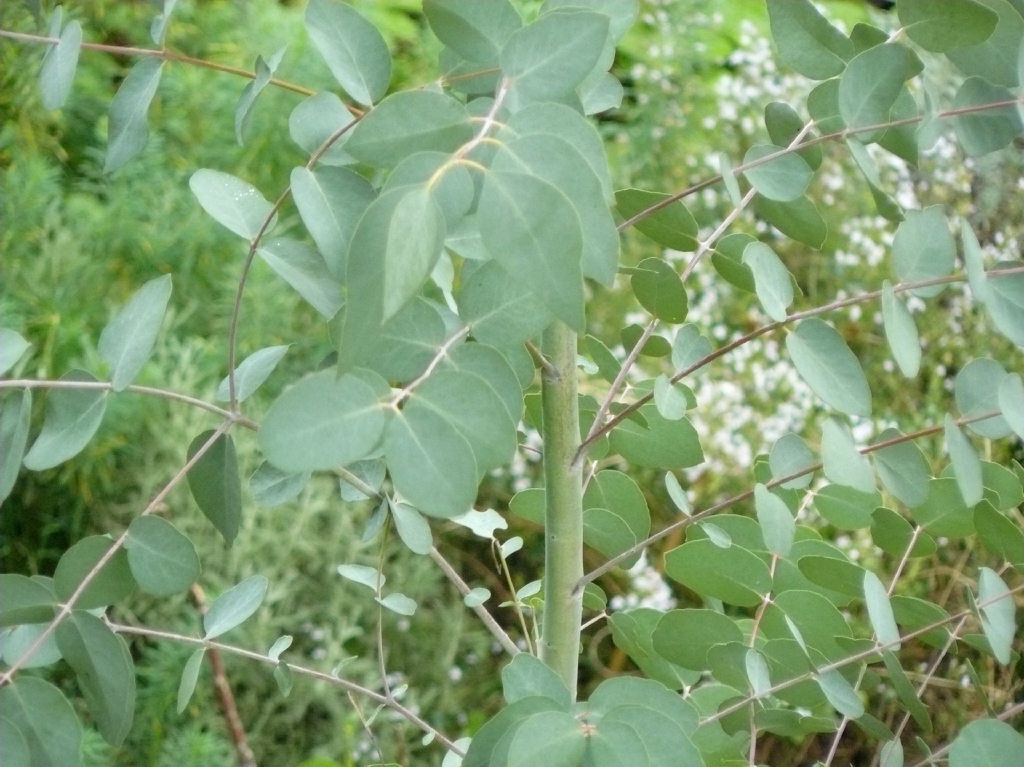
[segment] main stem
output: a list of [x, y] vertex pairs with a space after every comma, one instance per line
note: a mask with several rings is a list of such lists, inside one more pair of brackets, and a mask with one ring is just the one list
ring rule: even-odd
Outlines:
[[577, 340], [575, 332], [558, 320], [543, 334], [542, 351], [549, 364], [543, 371], [542, 395], [546, 502], [545, 533], [544, 615], [540, 652], [542, 660], [557, 673], [575, 697], [582, 617], [582, 595], [573, 593], [574, 587], [583, 576], [582, 468], [575, 458], [581, 442], [578, 413], [576, 368], [577, 364]]

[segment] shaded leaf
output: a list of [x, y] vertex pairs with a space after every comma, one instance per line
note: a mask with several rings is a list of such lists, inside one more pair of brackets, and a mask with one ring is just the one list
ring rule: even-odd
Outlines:
[[44, 107], [49, 110], [59, 109], [63, 106], [70, 92], [78, 61], [82, 39], [82, 30], [79, 21], [72, 20], [60, 31], [61, 10], [59, 6], [54, 11], [53, 24], [56, 29], [51, 26], [50, 37], [59, 37], [59, 41], [56, 45], [48, 47], [43, 59], [39, 74], [39, 83]]
[[883, 319], [886, 338], [895, 360], [904, 376], [908, 378], [916, 378], [920, 369], [921, 347], [916, 325], [912, 316], [906, 306], [895, 296], [890, 282], [886, 280], [883, 284], [882, 299]]
[[[187, 473], [187, 477], [191, 494], [202, 512], [221, 534], [230, 548], [239, 532], [241, 517], [241, 484], [233, 439], [227, 434], [221, 434]], [[197, 436], [190, 445], [188, 451], [189, 461], [215, 435], [212, 429]]]
[[19, 360], [32, 345], [13, 329], [0, 327], [0, 375], [7, 373]]
[[202, 666], [202, 662], [205, 656], [206, 648], [202, 647], [193, 652], [184, 666], [178, 688], [176, 705], [178, 714], [183, 713], [189, 702], [195, 689]]
[[639, 303], [656, 318], [671, 324], [678, 324], [685, 320], [688, 309], [687, 294], [679, 276], [671, 266], [661, 258], [648, 258], [640, 262], [631, 276], [631, 286]]
[[[1024, 131], [1024, 119], [1016, 105], [1011, 103], [997, 109], [982, 109], [978, 111], [967, 111], [954, 117], [953, 125], [964, 151], [970, 156], [979, 156], [1003, 149]], [[981, 77], [971, 77], [962, 84], [957, 93], [953, 105], [955, 110], [964, 110], [1002, 102], [1014, 102], [1015, 96], [1008, 88], [993, 85]]]
[[452, 152], [471, 139], [473, 130], [469, 115], [464, 106], [453, 97], [440, 92], [423, 90], [409, 90], [390, 95], [357, 124], [345, 145], [346, 151], [358, 160], [377, 167], [395, 167], [404, 159], [416, 153], [425, 151]]
[[528, 653], [520, 653], [502, 669], [501, 674], [503, 693], [506, 703], [511, 704], [528, 697], [539, 696], [548, 698], [553, 701], [564, 711], [568, 711], [573, 701], [569, 691], [558, 675], [547, 666], [544, 662]]
[[501, 50], [510, 35], [521, 27], [523, 22], [515, 8], [508, 0], [495, 0], [482, 4], [474, 0], [424, 0], [423, 9], [432, 30], [439, 40], [467, 60], [481, 65], [494, 66], [497, 62]]
[[0, 577], [0, 586], [2, 586], [3, 600], [0, 604], [0, 627], [28, 624], [52, 620], [54, 613], [53, 609], [56, 604], [55, 596], [51, 590], [37, 581], [22, 575], [4, 572]]
[[203, 209], [219, 223], [240, 237], [251, 240], [259, 234], [265, 222], [269, 220], [265, 231], [272, 229], [276, 220], [273, 205], [266, 200], [255, 187], [240, 179], [220, 171], [201, 169], [190, 176], [189, 186]]
[[82, 729], [72, 706], [57, 687], [39, 678], [26, 675], [18, 675], [12, 682], [0, 690], [0, 718], [13, 724], [28, 746], [31, 760], [29, 764], [44, 767], [77, 767], [82, 764]]
[[[993, 412], [1000, 412], [999, 397], [999, 390], [1007, 374], [1005, 370], [997, 361], [986, 358], [978, 358], [970, 361], [958, 372], [954, 384], [954, 395], [957, 406], [963, 417], [970, 418]], [[1013, 432], [1006, 420], [1001, 415], [969, 423], [966, 429], [981, 436], [992, 439], [1001, 439]]]
[[[887, 491], [902, 503], [911, 508], [918, 506], [926, 500], [928, 491], [928, 481], [931, 477], [931, 471], [921, 450], [914, 441], [907, 441], [875, 450], [872, 454], [878, 475]], [[879, 435], [879, 442], [884, 442], [904, 436], [896, 429], [887, 429]]]
[[10, 495], [16, 481], [25, 454], [30, 426], [31, 408], [31, 390], [27, 389], [13, 393], [0, 401], [0, 504]]
[[[998, 402], [1004, 418], [1019, 438], [1024, 439], [1024, 384], [1019, 374], [1014, 373], [1006, 376], [1001, 383], [998, 390]], [[0, 499], [4, 494], [0, 492]]]
[[[802, 197], [813, 175], [811, 168], [798, 153], [784, 153], [777, 157], [748, 169], [744, 174], [753, 187], [765, 198], [781, 202], [789, 202]], [[758, 144], [751, 147], [744, 156], [743, 165], [749, 165], [777, 153], [785, 151], [782, 147]]]
[[112, 632], [102, 620], [82, 610], [75, 610], [56, 627], [56, 640], [62, 656], [74, 670], [92, 716], [105, 740], [113, 746], [120, 746], [130, 731], [134, 713], [136, 686], [133, 663], [127, 645], [123, 639]]
[[827, 226], [814, 204], [805, 196], [791, 202], [782, 203], [757, 195], [753, 202], [753, 208], [756, 214], [787, 236], [816, 249], [820, 249], [824, 244], [828, 234]]
[[[107, 554], [114, 545], [114, 541], [106, 536], [89, 536], [76, 543], [61, 556], [54, 573], [54, 592], [59, 601], [68, 603], [86, 577]], [[91, 580], [75, 603], [75, 607], [82, 610], [89, 610], [110, 605], [128, 596], [134, 588], [135, 582], [131, 572], [126, 552], [119, 548], [105, 563]]]
[[908, 37], [923, 48], [932, 52], [943, 53], [956, 48], [981, 44], [987, 40], [995, 30], [999, 17], [994, 11], [973, 0], [949, 0], [940, 6], [930, 0], [902, 0], [897, 7], [900, 21]]
[[291, 174], [291, 186], [293, 197], [304, 223], [333, 277], [338, 280], [345, 279], [349, 244], [359, 219], [375, 197], [374, 190], [366, 179], [354, 172], [343, 168], [321, 167], [310, 170], [304, 167], [296, 167]]
[[338, 312], [343, 303], [340, 285], [337, 280], [330, 272], [323, 258], [318, 252], [299, 242], [286, 238], [276, 238], [262, 242], [257, 252], [265, 263], [292, 287], [312, 306], [328, 320]]
[[[677, 200], [634, 223], [636, 229], [662, 246], [685, 252], [695, 251], [699, 247], [697, 223], [681, 201]], [[636, 189], [625, 189], [615, 193], [616, 206], [622, 218], [629, 219], [663, 201], [669, 199], [670, 195]]]

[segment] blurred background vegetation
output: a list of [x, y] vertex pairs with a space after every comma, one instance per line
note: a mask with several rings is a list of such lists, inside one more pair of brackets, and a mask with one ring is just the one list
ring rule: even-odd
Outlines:
[[[201, 166], [224, 170], [246, 179], [274, 200], [304, 155], [288, 138], [287, 118], [301, 96], [269, 87], [258, 104], [246, 146], [236, 143], [232, 116], [244, 79], [178, 63], [168, 64], [150, 115], [151, 137], [143, 155], [112, 176], [102, 174], [108, 105], [132, 58], [83, 50], [71, 97], [61, 112], [44, 111], [35, 84], [42, 48], [0, 40], [0, 170], [2, 177], [0, 325], [15, 328], [35, 345], [18, 375], [53, 379], [78, 366], [102, 374], [96, 343], [109, 317], [145, 280], [171, 272], [175, 290], [157, 351], [138, 382], [211, 399], [225, 372], [227, 326], [242, 258], [239, 242], [200, 212], [186, 181]], [[600, 118], [617, 186], [676, 191], [717, 172], [715, 152], [737, 161], [751, 144], [764, 140], [763, 107], [774, 99], [801, 107], [811, 83], [775, 70], [762, 6], [750, 0], [643, 0], [640, 20], [618, 52], [615, 71], [626, 87], [624, 106]], [[360, 543], [369, 506], [343, 503], [331, 478], [317, 476], [295, 502], [264, 510], [247, 500], [243, 530], [231, 551], [203, 520], [183, 487], [173, 492], [163, 510], [197, 544], [203, 563], [202, 588], [213, 595], [257, 571], [273, 584], [265, 607], [230, 640], [263, 651], [282, 633], [296, 636], [289, 657], [327, 670], [346, 660], [345, 676], [374, 687], [373, 634], [377, 611], [369, 599], [334, 573], [338, 563], [376, 563], [380, 542]], [[212, 421], [184, 405], [127, 394], [111, 398], [101, 432], [83, 453], [55, 470], [22, 475], [0, 514], [0, 558], [4, 572], [51, 574], [62, 551], [87, 534], [120, 531], [183, 463], [187, 444]], [[501, 704], [497, 670], [503, 659], [431, 562], [394, 544], [386, 549], [388, 581], [420, 603], [413, 619], [384, 619], [392, 686], [409, 683], [405, 701], [445, 733], [470, 734]], [[730, 356], [692, 383], [701, 406], [695, 418], [709, 461], [682, 478], [701, 505], [749, 487], [753, 458], [789, 429], [812, 434], [821, 412], [770, 341], [752, 351]], [[300, 679], [285, 699], [266, 668], [228, 658], [227, 668], [249, 744], [262, 764], [322, 767], [373, 763], [378, 753], [353, 704], [334, 688]], [[1013, 353], [958, 292], [917, 312], [927, 363], [915, 382], [895, 375], [873, 306], [833, 318], [864, 363], [877, 398], [904, 432], [942, 419], [953, 377], [967, 359], [983, 355], [1005, 360]], [[184, 715], [174, 713], [177, 683], [190, 648], [138, 640], [131, 643], [139, 668], [139, 702], [132, 736], [116, 753], [95, 734], [88, 738], [89, 765], [205, 765], [233, 763], [235, 750], [207, 672]], [[830, 238], [820, 253], [780, 239], [778, 246], [811, 306], [880, 285], [890, 275], [883, 259], [895, 226], [876, 215], [870, 195], [839, 147], [826, 147], [826, 170], [811, 193], [829, 224]], [[303, 33], [300, 2], [181, 0], [172, 20], [169, 46], [188, 55], [241, 67], [289, 45], [277, 77], [317, 90], [337, 87]], [[1022, 155], [1009, 150], [969, 164], [943, 142], [915, 167], [889, 162], [882, 172], [903, 205], [941, 204], [972, 221], [989, 255], [1017, 259], [1024, 236], [1021, 195]], [[258, 262], [247, 287], [239, 338], [241, 356], [272, 344], [292, 344], [287, 357], [245, 410], [257, 419], [284, 385], [315, 366], [331, 351], [324, 323], [285, 285]], [[395, 57], [394, 89], [435, 79], [437, 47], [415, 0], [354, 0], [384, 33]], [[691, 320], [719, 343], [761, 323], [756, 299], [700, 269], [691, 286]], [[96, 0], [65, 7], [90, 42], [147, 46], [153, 4]], [[438, 547], [474, 582], [508, 598], [485, 543], [447, 525]], [[960, 723], [985, 708], [985, 691], [1013, 696], [988, 660], [972, 657], [981, 687], [971, 692], [936, 685], [929, 701]], [[190, 597], [159, 601], [140, 596], [121, 618], [175, 631], [195, 632], [201, 617]], [[383, 712], [372, 727], [387, 760], [429, 765], [440, 759], [413, 731]], [[959, 578], [970, 542], [955, 541], [916, 566], [915, 586], [936, 598]], [[604, 580], [620, 606], [686, 598], [660, 580], [656, 555], [649, 570]], [[624, 318], [645, 321], [629, 293], [600, 292], [592, 303], [591, 331], [616, 348]], [[600, 627], [589, 640], [585, 684], [633, 667]], [[487, 482], [478, 507], [505, 511], [513, 491], [537, 476], [530, 461]], [[528, 541], [516, 560], [516, 587], [534, 579], [543, 560], [536, 529], [512, 518], [510, 530]], [[674, 515], [659, 476], [638, 470], [656, 529]], [[730, 210], [725, 195], [709, 189], [688, 202], [707, 232]], [[892, 23], [862, 2], [837, 0], [824, 6], [849, 29], [857, 22]], [[24, 3], [0, 3], [0, 27], [27, 32], [41, 31]], [[774, 763], [799, 764], [815, 754], [778, 738], [765, 740]], [[662, 252], [632, 231], [625, 236], [625, 264]], [[250, 433], [236, 435], [245, 474], [258, 462]], [[873, 556], [869, 537], [836, 539], [851, 556]], [[938, 440], [921, 444], [937, 474], [944, 465]], [[1024, 456], [1021, 444], [986, 458], [1005, 464]], [[735, 228], [772, 239], [773, 234], [747, 216]], [[282, 227], [299, 232], [302, 226], [289, 202], [282, 211]], [[861, 734], [853, 732], [840, 755], [854, 761]], [[964, 659], [955, 656], [945, 678], [959, 680]], [[59, 666], [41, 671], [74, 688]], [[644, 359], [648, 378], [661, 372], [659, 359]]]

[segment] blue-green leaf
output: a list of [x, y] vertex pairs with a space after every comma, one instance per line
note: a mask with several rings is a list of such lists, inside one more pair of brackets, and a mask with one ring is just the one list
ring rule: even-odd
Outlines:
[[318, 166], [333, 166], [353, 163], [354, 159], [344, 151], [343, 146], [349, 136], [354, 117], [338, 96], [328, 91], [322, 91], [307, 98], [292, 111], [289, 117], [289, 134], [292, 140], [309, 155], [319, 152], [325, 143], [337, 134], [341, 133], [318, 159]]
[[888, 645], [893, 649], [899, 649], [900, 635], [885, 586], [874, 572], [866, 569], [863, 576], [863, 591], [871, 624], [879, 644]]
[[282, 48], [267, 61], [261, 56], [257, 56], [254, 68], [255, 78], [244, 87], [236, 107], [235, 116], [235, 127], [236, 139], [240, 145], [244, 145], [255, 106], [260, 95], [269, 83], [281, 60], [286, 49]]
[[838, 670], [831, 670], [817, 675], [815, 679], [831, 705], [840, 713], [851, 719], [858, 719], [866, 713], [863, 704], [855, 689], [841, 674]]
[[17, 676], [12, 682], [0, 690], [0, 718], [11, 722], [21, 734], [27, 744], [31, 758], [30, 765], [44, 767], [79, 767], [82, 763], [82, 729], [74, 709], [58, 688], [39, 678], [22, 674]]
[[[84, 538], [71, 547], [61, 556], [54, 573], [54, 593], [59, 601], [66, 602], [75, 594], [88, 574], [92, 572], [101, 559], [107, 556], [115, 542], [110, 537], [97, 535]], [[131, 573], [127, 555], [123, 549], [118, 549], [105, 563], [92, 578], [75, 603], [76, 608], [86, 610], [104, 607], [119, 601], [129, 595], [135, 587], [135, 581]]]
[[890, 283], [887, 279], [883, 284], [882, 299], [883, 321], [887, 341], [894, 358], [903, 375], [908, 378], [916, 378], [920, 369], [921, 349], [917, 328], [912, 315], [907, 308], [896, 296]]
[[[880, 125], [887, 122], [906, 81], [921, 72], [922, 65], [917, 56], [906, 47], [898, 43], [887, 43], [866, 50], [854, 57], [841, 77], [838, 94], [840, 114], [848, 129], [853, 130]], [[866, 143], [881, 135], [885, 128], [860, 134], [859, 139]]]
[[1015, 757], [1024, 751], [1024, 734], [1020, 733], [1013, 725], [993, 718], [983, 718], [971, 722], [962, 729], [951, 745], [949, 752], [949, 767], [1015, 767], [1019, 759]]
[[779, 557], [787, 557], [793, 545], [796, 529], [795, 518], [783, 500], [771, 492], [762, 484], [758, 483], [754, 489], [754, 495], [757, 518], [763, 533], [765, 544], [770, 552]]
[[528, 653], [520, 653], [501, 670], [503, 696], [508, 705], [528, 697], [539, 696], [551, 699], [562, 709], [567, 711], [573, 703], [572, 697], [562, 681], [544, 662]]
[[[277, 221], [273, 205], [266, 200], [255, 187], [229, 174], [209, 169], [201, 169], [192, 175], [189, 182], [190, 187], [203, 209], [219, 223], [246, 240], [253, 240], [262, 231], [269, 232]], [[264, 222], [269, 221], [264, 230]]]
[[510, 35], [522, 27], [523, 22], [518, 12], [509, 0], [492, 0], [482, 3], [477, 0], [424, 0], [423, 9], [432, 30], [439, 40], [466, 60], [482, 66], [496, 66], [502, 48]]
[[788, 270], [772, 248], [764, 243], [755, 241], [749, 244], [744, 250], [743, 263], [749, 267], [754, 277], [756, 294], [767, 315], [776, 322], [784, 322], [787, 316], [787, 309], [792, 303], [794, 296], [792, 279]]
[[338, 280], [329, 270], [323, 257], [315, 250], [297, 241], [282, 237], [263, 241], [257, 251], [263, 261], [303, 297], [312, 306], [326, 318], [331, 319], [338, 311], [344, 302]]
[[433, 546], [433, 541], [429, 523], [416, 509], [406, 504], [398, 503], [391, 503], [390, 508], [397, 532], [403, 543], [414, 553], [422, 555], [429, 553]]
[[139, 516], [129, 525], [128, 536], [124, 544], [133, 576], [142, 589], [157, 596], [169, 596], [187, 589], [198, 578], [201, 568], [199, 558], [192, 542], [169, 522], [157, 516]]
[[[912, 441], [905, 441], [876, 450], [872, 454], [879, 477], [888, 492], [909, 508], [913, 508], [925, 502], [928, 492], [928, 484], [931, 474], [928, 464], [920, 448]], [[886, 429], [879, 436], [879, 443], [904, 436], [896, 429]]]
[[[90, 441], [101, 424], [105, 410], [107, 398], [106, 392], [98, 389], [68, 389], [53, 389], [48, 393], [46, 413], [42, 430], [25, 457], [24, 464], [26, 468], [36, 471], [52, 468], [77, 455]], [[73, 370], [61, 377], [60, 381], [73, 382], [96, 382], [95, 377], [85, 371]]]
[[[792, 433], [787, 433], [774, 443], [769, 453], [769, 464], [773, 479], [778, 479], [807, 470], [816, 463], [814, 455], [806, 443], [799, 435]], [[813, 472], [808, 472], [801, 476], [782, 484], [782, 487], [788, 489], [801, 489], [807, 487], [813, 479]]]
[[311, 0], [306, 9], [305, 24], [310, 37], [334, 76], [349, 95], [359, 103], [367, 107], [378, 101], [387, 91], [391, 77], [391, 58], [385, 40], [379, 31], [350, 5], [336, 0]]
[[1014, 102], [1016, 96], [1006, 87], [993, 85], [981, 77], [970, 77], [962, 84], [955, 97], [953, 106], [955, 110], [965, 110], [953, 118], [954, 128], [966, 154], [970, 156], [980, 156], [1003, 149], [1024, 131], [1024, 121], [1018, 108], [1012, 103], [996, 109], [991, 108], [969, 111], [973, 108], [1002, 102]]
[[101, 333], [98, 350], [101, 358], [110, 368], [113, 391], [122, 391], [133, 381], [152, 353], [171, 293], [172, 284], [170, 275], [165, 275], [149, 281], [133, 295], [129, 302], [117, 312]]
[[768, 10], [772, 36], [779, 51], [779, 57], [785, 65], [812, 79], [824, 80], [841, 74], [854, 53], [851, 41], [824, 18], [809, 0], [768, 0]]
[[12, 329], [0, 327], [0, 375], [7, 373], [19, 360], [32, 345], [18, 333]]
[[374, 598], [378, 603], [389, 610], [403, 616], [412, 616], [415, 612], [417, 608], [416, 602], [403, 594], [395, 592], [382, 598]]
[[982, 628], [996, 658], [1002, 665], [1008, 665], [1011, 659], [1012, 647], [1016, 632], [1014, 599], [1005, 583], [996, 572], [984, 566], [980, 571], [977, 600], [983, 616]]
[[[638, 230], [662, 246], [684, 252], [696, 251], [699, 246], [697, 222], [681, 201], [677, 200], [638, 221], [634, 226]], [[623, 218], [628, 219], [668, 199], [670, 195], [636, 189], [625, 189], [615, 193], [616, 207]]]
[[30, 426], [31, 408], [31, 390], [26, 389], [19, 392], [15, 392], [0, 401], [0, 504], [8, 497], [16, 481], [25, 453]]
[[990, 38], [996, 28], [999, 17], [995, 12], [974, 0], [945, 0], [940, 4], [930, 0], [901, 0], [896, 9], [905, 33], [912, 40], [926, 50], [938, 53], [944, 53], [954, 49], [981, 44]]
[[961, 430], [952, 416], [947, 412], [944, 425], [946, 444], [949, 452], [954, 474], [964, 502], [968, 506], [974, 506], [982, 500], [984, 489], [982, 481], [982, 469], [980, 459], [969, 439]]
[[144, 149], [149, 136], [147, 113], [160, 81], [163, 61], [156, 57], [143, 57], [133, 67], [121, 84], [110, 105], [108, 121], [108, 145], [103, 172], [108, 173], [120, 168]]
[[461, 318], [471, 326], [473, 336], [480, 342], [500, 347], [516, 346], [539, 335], [553, 320], [553, 316], [536, 295], [521, 283], [510, 281], [509, 276], [497, 261], [488, 261], [474, 271], [458, 294], [457, 299]]
[[78, 61], [82, 39], [82, 28], [78, 21], [74, 20], [68, 23], [64, 29], [60, 32], [61, 9], [59, 5], [55, 10], [51, 26], [50, 37], [59, 37], [59, 43], [48, 48], [44, 56], [39, 75], [39, 82], [44, 107], [50, 111], [61, 108], [70, 92]]
[[[278, 363], [288, 351], [289, 345], [278, 345], [264, 348], [255, 352], [244, 359], [235, 370], [236, 400], [240, 403], [250, 396], [263, 384], [273, 371]], [[224, 402], [230, 400], [230, 391], [229, 380], [226, 376], [219, 384], [216, 395], [217, 400]]]
[[268, 582], [267, 578], [261, 575], [254, 575], [241, 582], [219, 596], [210, 606], [203, 620], [204, 639], [208, 640], [213, 639], [236, 627], [253, 615], [266, 597]]
[[163, 0], [162, 5], [162, 11], [155, 16], [151, 24], [150, 32], [153, 42], [159, 46], [163, 45], [170, 18], [177, 3], [177, 0]]
[[965, 75], [982, 77], [992, 84], [1013, 88], [1020, 84], [1018, 69], [1018, 55], [1021, 42], [1024, 37], [1024, 18], [1017, 0], [974, 0], [999, 14], [995, 32], [984, 41], [978, 44], [949, 51], [946, 55]]
[[126, 642], [110, 630], [104, 621], [82, 610], [74, 610], [56, 629], [56, 640], [62, 656], [74, 670], [92, 716], [105, 740], [113, 746], [120, 746], [130, 731], [134, 712], [136, 687], [133, 663]]
[[340, 378], [332, 371], [323, 371], [304, 379], [284, 392], [275, 402], [264, 419], [259, 434], [259, 445], [267, 459], [280, 469], [290, 472], [325, 470], [348, 465], [369, 456], [380, 444], [389, 416], [378, 395], [378, 388], [388, 388], [380, 378], [375, 386], [368, 382], [367, 373], [345, 375]]
[[[789, 202], [802, 197], [813, 175], [811, 168], [798, 153], [785, 153], [773, 159], [746, 170], [744, 174], [753, 187], [763, 196], [769, 199], [782, 202]], [[747, 165], [783, 151], [782, 147], [759, 144], [751, 147], [744, 157], [743, 164]]]
[[871, 414], [871, 391], [859, 362], [842, 337], [832, 326], [816, 318], [811, 318], [801, 322], [786, 338], [787, 348], [799, 373], [817, 395], [829, 405], [847, 414], [866, 416]]
[[[957, 406], [962, 416], [969, 418], [1000, 411], [999, 398], [999, 389], [1008, 374], [997, 361], [987, 358], [978, 358], [970, 361], [958, 372], [954, 384], [954, 395]], [[1006, 420], [1001, 415], [967, 424], [968, 430], [990, 439], [1001, 439], [1013, 432]]]
[[[1019, 438], [1024, 439], [1024, 387], [1020, 375], [1014, 373], [1006, 376], [1000, 385], [998, 392], [998, 402], [1004, 418]], [[0, 491], [0, 498], [4, 497]]]
[[205, 656], [206, 648], [202, 647], [193, 652], [184, 666], [178, 688], [176, 702], [176, 709], [179, 714], [183, 713], [189, 702], [195, 689], [202, 666], [202, 662]]

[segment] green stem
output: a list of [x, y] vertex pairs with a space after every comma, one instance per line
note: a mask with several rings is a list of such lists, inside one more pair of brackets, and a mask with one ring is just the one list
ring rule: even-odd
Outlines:
[[575, 695], [582, 619], [582, 596], [574, 593], [574, 586], [583, 577], [582, 468], [574, 459], [581, 442], [578, 413], [576, 368], [577, 340], [575, 332], [561, 322], [555, 322], [543, 335], [543, 353], [551, 367], [544, 372], [542, 385], [546, 505], [545, 534], [544, 612], [540, 658], [558, 674], [571, 692]]

